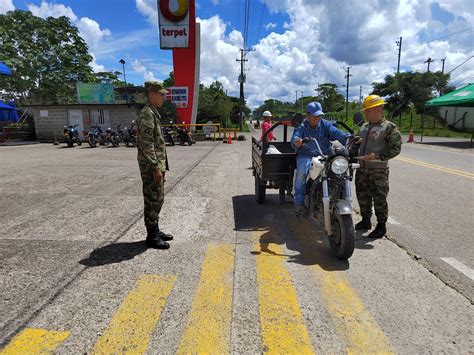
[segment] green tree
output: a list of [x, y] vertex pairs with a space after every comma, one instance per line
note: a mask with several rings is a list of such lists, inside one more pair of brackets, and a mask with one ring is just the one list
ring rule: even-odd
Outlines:
[[[237, 102], [232, 98], [226, 95], [222, 83], [215, 81], [207, 87], [200, 83], [199, 92], [199, 98], [197, 118], [197, 123], [205, 123], [211, 120], [216, 123], [220, 123], [225, 126], [230, 118], [231, 123], [238, 123], [238, 114], [236, 120], [235, 115], [235, 110], [238, 109], [238, 100]], [[247, 111], [243, 110], [249, 115], [250, 111], [247, 107]]]
[[320, 102], [323, 108], [323, 111], [328, 112], [337, 112], [345, 109], [345, 100], [344, 96], [340, 94], [337, 90], [338, 86], [332, 83], [324, 83], [319, 86], [320, 91], [316, 101]]
[[93, 73], [93, 74], [95, 78], [96, 82], [103, 83], [109, 83], [113, 84], [114, 87], [125, 87], [125, 83], [119, 78], [122, 74], [122, 73], [118, 71], [111, 72], [109, 71], [104, 71], [106, 72], [101, 72]]
[[13, 75], [4, 80], [4, 89], [19, 96], [22, 103], [40, 103], [45, 104], [54, 103], [72, 103], [77, 102], [75, 85], [77, 81], [90, 82], [95, 80], [90, 64], [93, 59], [88, 52], [88, 48], [84, 40], [80, 36], [77, 28], [65, 17], [43, 19], [35, 16], [29, 11], [16, 10], [0, 16], [0, 59], [12, 68]]
[[427, 72], [423, 73], [417, 72], [405, 72], [394, 75], [387, 75], [381, 83], [373, 82], [373, 92], [371, 93], [386, 97], [388, 111], [393, 115], [409, 110], [409, 105], [412, 101], [418, 113], [423, 111], [424, 103], [439, 93], [446, 92], [451, 89], [448, 85], [450, 75], [439, 72]]
[[174, 86], [174, 73], [173, 71], [169, 73], [169, 77], [163, 81], [163, 84], [165, 88]]

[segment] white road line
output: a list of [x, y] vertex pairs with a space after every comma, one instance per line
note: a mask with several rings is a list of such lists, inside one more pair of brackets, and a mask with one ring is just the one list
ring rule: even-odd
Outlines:
[[468, 277], [472, 280], [474, 280], [474, 270], [465, 265], [454, 258], [441, 258], [441, 260], [442, 260]]
[[389, 216], [387, 220], [387, 222], [393, 225], [400, 225], [400, 223], [392, 217]]

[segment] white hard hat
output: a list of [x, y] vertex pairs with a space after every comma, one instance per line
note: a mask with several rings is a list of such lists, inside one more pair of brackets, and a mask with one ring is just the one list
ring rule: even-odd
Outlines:
[[271, 117], [272, 115], [270, 111], [264, 111], [262, 115], [264, 117]]

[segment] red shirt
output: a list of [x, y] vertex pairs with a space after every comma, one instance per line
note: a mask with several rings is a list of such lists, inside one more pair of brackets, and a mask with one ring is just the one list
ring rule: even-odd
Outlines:
[[[270, 129], [272, 125], [271, 124], [270, 122], [264, 121], [264, 123], [262, 125], [262, 135], [260, 139], [261, 140], [263, 140], [263, 137], [266, 131]], [[273, 131], [267, 135], [266, 140], [268, 142], [272, 141], [274, 138]]]

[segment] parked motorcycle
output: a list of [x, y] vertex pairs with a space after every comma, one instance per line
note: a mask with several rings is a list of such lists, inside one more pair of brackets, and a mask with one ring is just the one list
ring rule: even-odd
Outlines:
[[190, 132], [184, 127], [178, 127], [177, 130], [177, 134], [176, 138], [180, 145], [184, 145], [186, 142], [190, 147], [193, 143], [192, 138]]
[[170, 127], [162, 127], [162, 131], [165, 143], [167, 143], [171, 146], [174, 146], [175, 144], [173, 129]]
[[[125, 141], [124, 142], [125, 136], [125, 132], [121, 129], [121, 125], [118, 125], [117, 128], [117, 133], [119, 140], [120, 143], [124, 143]], [[126, 126], [125, 129], [126, 131]]]
[[120, 142], [120, 138], [117, 132], [112, 129], [110, 127], [106, 129], [106, 133], [105, 138], [106, 136], [106, 141], [112, 143], [112, 144], [114, 147], [118, 147]]
[[91, 126], [91, 130], [88, 135], [87, 138], [88, 143], [91, 148], [96, 148], [98, 142], [101, 145], [108, 145], [109, 143], [106, 139], [106, 138], [103, 131], [100, 126], [96, 125], [95, 126]]
[[77, 129], [78, 124], [74, 125], [64, 125], [63, 135], [64, 135], [66, 142], [68, 147], [73, 147], [73, 146], [75, 142], [78, 146], [82, 145], [82, 142]]
[[[353, 254], [355, 234], [352, 216], [353, 213], [351, 183], [355, 169], [360, 167], [355, 158], [350, 156], [351, 149], [358, 137], [350, 136], [344, 146], [338, 142], [333, 143], [328, 155], [323, 154], [317, 140], [313, 138], [303, 138], [303, 145], [313, 142], [316, 147], [307, 179], [305, 201], [306, 212], [304, 216], [319, 224], [324, 220], [324, 227], [329, 240], [330, 248], [336, 257], [343, 260], [347, 259]], [[351, 129], [343, 124], [349, 132], [353, 133]]]
[[138, 132], [136, 128], [135, 127], [135, 121], [132, 121], [131, 124], [130, 128], [124, 127], [124, 132], [123, 141], [127, 147], [132, 146], [137, 146], [137, 138]]

